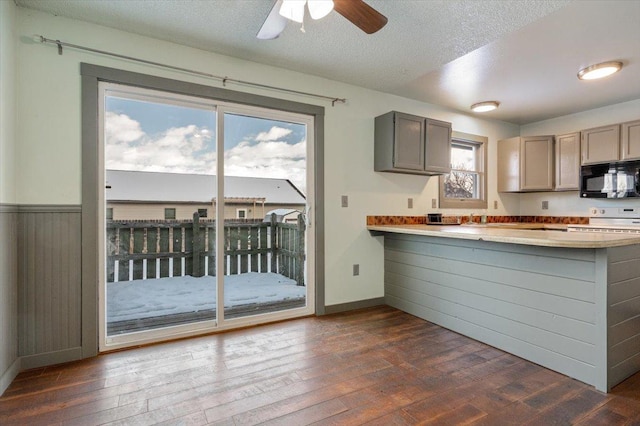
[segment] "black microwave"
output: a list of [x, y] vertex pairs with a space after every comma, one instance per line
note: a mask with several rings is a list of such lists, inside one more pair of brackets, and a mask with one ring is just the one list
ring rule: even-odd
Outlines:
[[640, 161], [632, 161], [634, 162], [611, 163], [587, 165], [581, 166], [580, 179], [580, 196], [583, 198], [607, 198], [614, 199], [634, 197], [640, 197]]

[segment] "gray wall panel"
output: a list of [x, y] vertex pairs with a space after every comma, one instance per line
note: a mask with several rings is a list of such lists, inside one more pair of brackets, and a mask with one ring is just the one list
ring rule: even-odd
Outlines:
[[[540, 303], [538, 307], [530, 307], [520, 302], [525, 301], [530, 302], [532, 298], [522, 291], [519, 297], [509, 297], [506, 291], [502, 292], [495, 297], [489, 294], [478, 294], [476, 288], [471, 291], [461, 290], [457, 288], [433, 283], [428, 280], [412, 278], [395, 274], [389, 271], [385, 273], [385, 281], [390, 291], [402, 291], [401, 288], [423, 293], [437, 300], [441, 303], [457, 303], [473, 309], [478, 309], [507, 319], [523, 321], [543, 330], [590, 344], [594, 344], [594, 328], [593, 323], [567, 317], [562, 313], [556, 313], [549, 310], [549, 303]], [[392, 286], [401, 287], [394, 290]]]
[[[38, 208], [30, 210], [28, 206], [22, 206], [18, 220], [18, 277], [19, 355], [25, 357], [40, 356], [40, 365], [47, 365], [47, 353], [58, 353], [81, 347], [81, 257], [81, 215], [78, 206], [74, 211], [66, 207], [60, 211], [44, 211]], [[55, 362], [60, 362], [58, 356]], [[65, 361], [72, 360], [61, 358]]]
[[633, 374], [640, 369], [640, 245], [629, 247], [609, 249], [608, 278], [608, 335], [609, 348], [608, 355], [609, 379], [610, 384], [616, 383]]
[[466, 241], [456, 241], [434, 238], [385, 234], [385, 299], [388, 304], [448, 328], [592, 384], [596, 383], [596, 370], [601, 363], [597, 356], [596, 313], [594, 309], [596, 280], [595, 273], [597, 258], [593, 249], [571, 250]]
[[[393, 241], [390, 241], [389, 249], [385, 249], [385, 259], [402, 264], [414, 265], [427, 269], [457, 276], [464, 276], [473, 278], [480, 277], [486, 281], [537, 292], [542, 292], [593, 303], [594, 299], [594, 281], [584, 281], [582, 272], [577, 273], [577, 277], [571, 278], [551, 275], [542, 265], [538, 271], [517, 269], [517, 259], [512, 262], [512, 253], [506, 251], [502, 252], [492, 252], [493, 261], [482, 264], [470, 260], [487, 254], [478, 249], [468, 253], [468, 260], [445, 257], [444, 253], [436, 256], [432, 253], [423, 255], [394, 248]], [[568, 271], [579, 269], [579, 265], [575, 265], [571, 260], [564, 259]], [[508, 266], [497, 266], [509, 257]], [[545, 259], [540, 256], [536, 260]], [[438, 250], [436, 246], [432, 250]]]
[[592, 384], [595, 380], [596, 368], [592, 365], [576, 361], [555, 352], [539, 347], [524, 340], [516, 339], [511, 337], [480, 326], [476, 324], [454, 316], [434, 311], [413, 301], [393, 296], [385, 297], [387, 304], [426, 320], [506, 351], [526, 359], [532, 360], [539, 364], [556, 370], [582, 381]]
[[17, 227], [18, 219], [17, 206], [0, 205], [0, 343], [0, 390], [0, 396], [15, 377], [20, 369], [18, 354], [18, 301], [17, 244]]
[[497, 347], [595, 386], [598, 390], [606, 390], [640, 370], [640, 245], [598, 249], [570, 249], [539, 247], [405, 235], [385, 234], [385, 301], [390, 305], [440, 325]]

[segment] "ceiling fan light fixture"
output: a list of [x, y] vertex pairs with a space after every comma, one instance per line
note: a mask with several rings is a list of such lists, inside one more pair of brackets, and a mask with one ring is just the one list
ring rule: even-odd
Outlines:
[[475, 112], [486, 112], [491, 111], [497, 109], [500, 104], [498, 101], [484, 101], [486, 102], [481, 102], [471, 105], [471, 110]]
[[279, 12], [280, 15], [288, 19], [299, 23], [303, 23], [304, 15], [304, 9], [306, 0], [283, 0]]
[[308, 0], [307, 4], [311, 18], [315, 20], [321, 19], [329, 14], [333, 10], [334, 6], [333, 0]]
[[580, 80], [591, 80], [603, 78], [613, 74], [619, 71], [623, 66], [622, 62], [616, 61], [609, 61], [589, 66], [580, 70], [577, 75]]

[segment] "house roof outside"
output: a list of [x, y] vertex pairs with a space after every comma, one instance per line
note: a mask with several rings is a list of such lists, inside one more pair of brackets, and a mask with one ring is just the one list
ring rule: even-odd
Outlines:
[[[112, 170], [106, 170], [106, 177], [107, 190], [106, 195], [107, 201], [116, 202], [167, 202], [190, 203], [210, 203], [216, 197], [215, 193], [217, 181], [215, 175], [170, 173]], [[302, 192], [291, 182], [287, 179], [225, 176], [225, 200], [260, 200], [264, 198], [265, 204], [306, 204], [306, 199]]]

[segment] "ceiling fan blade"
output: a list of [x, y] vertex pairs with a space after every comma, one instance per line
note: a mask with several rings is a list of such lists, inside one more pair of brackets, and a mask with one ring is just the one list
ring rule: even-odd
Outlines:
[[277, 0], [274, 4], [270, 12], [256, 36], [259, 39], [268, 40], [277, 38], [282, 32], [286, 26], [288, 19], [280, 15], [279, 11], [282, 5], [282, 0]]
[[371, 34], [376, 32], [385, 26], [388, 20], [386, 17], [361, 0], [334, 0], [334, 10], [358, 27], [366, 33]]

